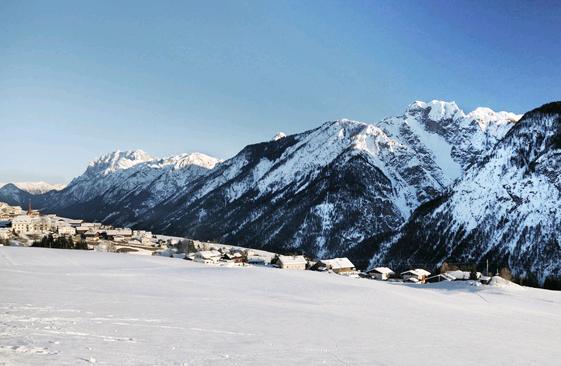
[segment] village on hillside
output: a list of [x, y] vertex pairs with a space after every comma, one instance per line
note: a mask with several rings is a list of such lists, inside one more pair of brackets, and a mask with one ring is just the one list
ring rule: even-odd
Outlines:
[[43, 215], [29, 206], [27, 212], [18, 206], [12, 206], [0, 201], [0, 245], [41, 247], [90, 250], [141, 255], [155, 255], [183, 259], [214, 266], [233, 266], [242, 267], [254, 265], [265, 266], [289, 270], [309, 270], [329, 273], [356, 278], [363, 278], [383, 281], [421, 284], [446, 281], [472, 281], [473, 285], [489, 284], [509, 278], [503, 275], [491, 276], [474, 271], [464, 271], [452, 266], [443, 266], [439, 273], [434, 274], [422, 268], [413, 268], [397, 273], [387, 267], [374, 267], [364, 271], [359, 271], [348, 258], [310, 259], [303, 255], [284, 255], [266, 251], [216, 243], [206, 242], [185, 238], [154, 234], [149, 231], [115, 227], [99, 223], [61, 217], [53, 214]]

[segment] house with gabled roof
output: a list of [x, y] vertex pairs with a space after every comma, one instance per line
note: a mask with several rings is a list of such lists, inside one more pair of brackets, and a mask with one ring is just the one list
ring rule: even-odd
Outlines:
[[286, 269], [301, 270], [305, 270], [308, 262], [304, 256], [300, 255], [289, 256], [279, 255], [276, 264], [279, 268]]
[[431, 274], [430, 272], [423, 269], [416, 268], [418, 269], [416, 269], [405, 271], [400, 274], [402, 279], [405, 281], [413, 282], [418, 283], [416, 282], [424, 283], [425, 281]]
[[337, 258], [320, 260], [314, 264], [311, 269], [314, 270], [318, 270], [322, 271], [329, 270], [335, 273], [339, 274], [353, 272], [357, 271], [354, 265], [348, 258], [344, 257], [342, 258]]
[[374, 267], [367, 271], [367, 273], [371, 278], [379, 280], [387, 280], [391, 277], [395, 275], [394, 271], [387, 267]]

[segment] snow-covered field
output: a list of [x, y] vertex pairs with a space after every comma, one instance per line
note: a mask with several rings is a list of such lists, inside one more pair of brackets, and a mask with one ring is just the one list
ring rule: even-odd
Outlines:
[[214, 267], [171, 258], [19, 247], [0, 247], [0, 365], [149, 365], [512, 365], [557, 364], [561, 358], [561, 293], [527, 288], [469, 287], [465, 282], [420, 286], [385, 283], [314, 272], [295, 272], [257, 267], [245, 268]]

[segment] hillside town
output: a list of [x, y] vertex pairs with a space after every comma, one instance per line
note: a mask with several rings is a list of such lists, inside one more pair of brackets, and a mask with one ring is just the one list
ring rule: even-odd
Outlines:
[[37, 244], [46, 238], [54, 240], [64, 238], [73, 242], [82, 244], [81, 248], [98, 251], [144, 255], [155, 255], [183, 259], [214, 266], [268, 266], [286, 270], [306, 270], [330, 273], [355, 278], [363, 278], [383, 281], [421, 284], [448, 281], [471, 281], [475, 284], [490, 284], [498, 275], [493, 277], [474, 271], [463, 271], [457, 268], [446, 268], [435, 274], [421, 268], [413, 268], [397, 273], [387, 267], [374, 267], [364, 271], [358, 270], [348, 258], [312, 259], [302, 255], [285, 255], [259, 250], [217, 243], [207, 242], [186, 238], [156, 235], [148, 231], [105, 225], [101, 223], [61, 217], [54, 214], [43, 215], [29, 205], [27, 212], [18, 206], [12, 206], [0, 201], [0, 245], [21, 246], [45, 246]]

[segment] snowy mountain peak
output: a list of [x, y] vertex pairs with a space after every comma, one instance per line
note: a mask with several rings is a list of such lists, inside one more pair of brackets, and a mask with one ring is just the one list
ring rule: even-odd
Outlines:
[[272, 140], [275, 141], [279, 140], [286, 137], [286, 134], [283, 132], [278, 132], [273, 138]]
[[464, 115], [463, 111], [462, 111], [454, 101], [449, 101], [451, 102], [437, 100], [433, 100], [427, 103], [422, 101], [416, 101], [408, 106], [406, 110], [406, 114], [416, 114], [425, 111], [429, 109], [428, 117], [432, 120], [436, 121], [446, 119], [453, 119]]
[[[464, 175], [445, 194], [422, 209], [417, 210], [397, 234], [382, 245], [383, 250], [375, 256], [375, 261], [391, 265], [403, 260], [413, 263], [424, 263], [431, 261], [436, 264], [445, 261], [468, 263], [481, 263], [485, 260], [510, 267], [515, 275], [523, 277], [530, 276], [542, 285], [550, 275], [559, 278], [561, 274], [561, 235], [561, 218], [558, 214], [561, 197], [561, 179], [558, 173], [561, 165], [561, 102], [548, 104], [527, 113], [516, 123], [503, 123], [510, 128], [498, 139], [492, 139], [482, 159], [468, 167]], [[472, 114], [485, 122], [490, 115], [492, 123], [497, 113], [485, 108], [479, 108]], [[478, 135], [483, 139], [492, 137], [488, 130]], [[513, 115], [499, 112], [508, 117]], [[491, 123], [489, 129], [497, 124]]]
[[175, 169], [181, 169], [187, 166], [193, 165], [201, 167], [208, 169], [212, 169], [216, 164], [220, 162], [220, 159], [215, 158], [202, 153], [195, 152], [193, 153], [183, 154], [167, 158], [161, 160], [161, 165], [173, 165]]
[[[52, 184], [41, 181], [36, 182], [23, 182], [11, 183], [11, 185], [16, 187], [22, 190], [32, 194], [42, 194], [51, 191], [59, 191], [65, 188], [67, 186], [64, 184]], [[0, 188], [8, 186], [9, 184], [4, 183], [0, 183]]]
[[51, 191], [59, 191], [65, 188], [66, 184], [52, 184], [42, 181], [36, 182], [18, 182], [13, 184], [20, 189], [32, 194], [42, 194]]
[[514, 123], [518, 121], [522, 116], [514, 113], [502, 111], [500, 112], [496, 112], [489, 108], [485, 107], [479, 107], [466, 115], [466, 120], [471, 121], [475, 121], [483, 131], [487, 130], [490, 124], [501, 124]]
[[96, 174], [107, 175], [116, 171], [130, 168], [140, 163], [141, 163], [153, 160], [155, 159], [142, 150], [138, 150], [122, 151], [118, 150], [111, 153], [104, 155], [90, 163], [86, 172], [89, 174]]

